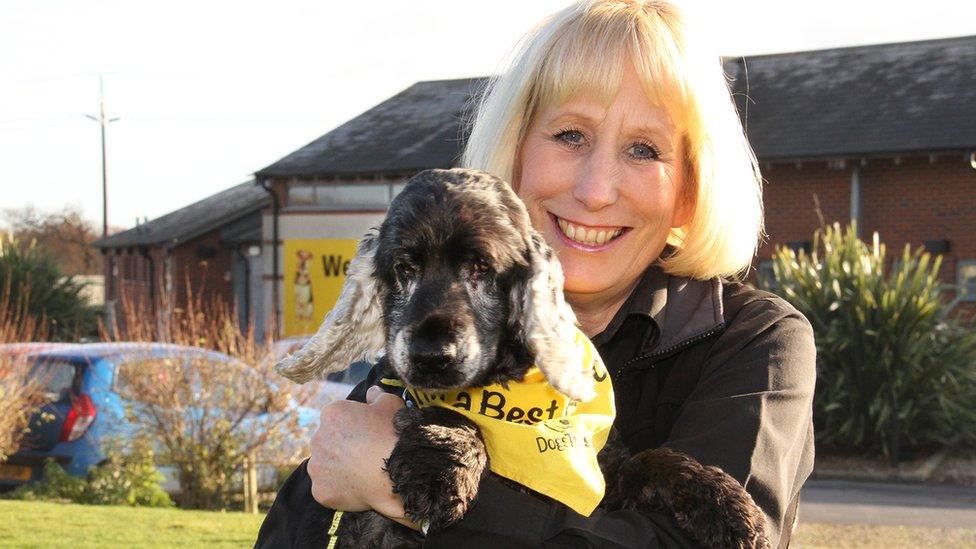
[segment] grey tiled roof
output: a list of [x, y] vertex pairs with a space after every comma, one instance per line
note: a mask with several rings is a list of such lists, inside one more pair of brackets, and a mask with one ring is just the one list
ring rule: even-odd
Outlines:
[[485, 78], [419, 82], [260, 171], [255, 174], [259, 177], [275, 177], [329, 175], [351, 175], [371, 173], [408, 173], [427, 168], [448, 167], [455, 164], [461, 149], [461, 122], [472, 97], [484, 84]]
[[[252, 180], [235, 186], [131, 229], [94, 242], [93, 246], [100, 248], [117, 248], [135, 246], [173, 245], [181, 243], [211, 231], [234, 223], [233, 229], [244, 229], [234, 233], [246, 232], [248, 227], [239, 227], [238, 224], [252, 225], [251, 221], [241, 219], [258, 211], [270, 202], [270, 196]], [[245, 235], [235, 234], [239, 238]]]
[[[842, 156], [937, 151], [967, 150], [976, 147], [976, 36], [916, 42], [898, 43], [747, 57], [743, 67], [741, 61], [730, 60], [725, 63], [729, 73], [735, 76], [734, 89], [750, 140], [760, 158], [766, 160], [828, 156]], [[747, 90], [749, 99], [747, 114], [744, 98]]]
[[[976, 36], [916, 42], [874, 45], [748, 57], [726, 60], [727, 72], [734, 77], [733, 89], [751, 141], [759, 157], [764, 160], [953, 150], [966, 150], [976, 146]], [[461, 147], [461, 117], [474, 91], [484, 84], [484, 79], [460, 80], [420, 82], [258, 172], [258, 177], [285, 176], [348, 175], [372, 173], [409, 172], [430, 167], [454, 166]]]

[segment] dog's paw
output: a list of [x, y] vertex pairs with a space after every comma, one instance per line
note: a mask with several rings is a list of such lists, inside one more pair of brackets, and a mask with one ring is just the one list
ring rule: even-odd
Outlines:
[[399, 439], [386, 464], [386, 470], [391, 479], [394, 492], [402, 497], [406, 516], [416, 522], [428, 520], [432, 529], [439, 529], [451, 525], [462, 517], [477, 494], [481, 480], [488, 470], [488, 459], [486, 449], [477, 427], [463, 416], [441, 408], [402, 408], [394, 420]]
[[765, 516], [742, 486], [733, 478], [717, 467], [703, 465], [683, 453], [666, 448], [642, 451], [621, 465], [612, 501], [607, 502], [608, 507], [619, 509], [633, 509], [673, 514], [682, 530], [705, 547], [720, 548], [764, 549], [768, 547]]

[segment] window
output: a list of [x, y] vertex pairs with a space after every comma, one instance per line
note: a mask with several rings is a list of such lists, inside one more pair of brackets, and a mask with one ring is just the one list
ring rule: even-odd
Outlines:
[[168, 401], [168, 393], [179, 386], [176, 378], [181, 375], [183, 369], [180, 357], [162, 357], [147, 355], [127, 357], [117, 366], [115, 382], [115, 391], [124, 398], [145, 403], [162, 405]]
[[386, 184], [342, 184], [338, 185], [317, 185], [315, 195], [315, 204], [326, 208], [371, 207], [387, 208], [389, 201], [390, 187]]
[[77, 391], [77, 387], [80, 383], [80, 375], [81, 369], [72, 363], [59, 360], [42, 360], [33, 367], [30, 378], [41, 381], [46, 386], [44, 391], [46, 400], [53, 402], [67, 401], [70, 393], [73, 388]]
[[961, 260], [957, 262], [957, 284], [959, 288], [959, 296], [961, 300], [968, 301], [976, 301], [976, 260]]
[[313, 206], [315, 201], [314, 194], [315, 190], [314, 186], [305, 184], [288, 184], [287, 201], [288, 206]]
[[333, 373], [328, 375], [328, 381], [357, 385], [367, 377], [372, 368], [372, 364], [365, 361], [358, 361], [353, 363], [345, 370]]
[[392, 196], [402, 189], [402, 184], [382, 183], [351, 183], [293, 182], [288, 184], [287, 203], [288, 207], [329, 210], [387, 209]]

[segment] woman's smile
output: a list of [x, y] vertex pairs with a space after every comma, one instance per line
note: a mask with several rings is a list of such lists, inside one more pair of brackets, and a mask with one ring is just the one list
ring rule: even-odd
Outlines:
[[566, 245], [585, 251], [597, 252], [607, 249], [618, 239], [624, 236], [630, 227], [618, 226], [595, 226], [569, 220], [548, 212], [552, 220], [558, 228], [559, 232], [564, 238]]

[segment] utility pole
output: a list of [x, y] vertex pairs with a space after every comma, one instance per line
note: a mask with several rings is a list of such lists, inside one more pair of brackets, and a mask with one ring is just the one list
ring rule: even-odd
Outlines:
[[103, 215], [103, 230], [102, 237], [106, 238], [108, 234], [107, 207], [107, 184], [106, 139], [106, 124], [119, 120], [118, 117], [109, 119], [106, 115], [105, 107], [103, 77], [99, 75], [100, 92], [99, 103], [100, 111], [98, 117], [91, 115], [85, 115], [90, 119], [99, 123], [100, 127], [101, 137], [102, 175]]
[[[106, 144], [106, 128], [107, 124], [118, 120], [120, 118], [113, 118], [109, 119], [106, 115], [104, 95], [104, 87], [103, 78], [100, 73], [99, 78], [100, 93], [99, 98], [99, 116], [85, 114], [88, 118], [99, 123], [100, 127], [101, 141], [102, 171], [103, 219], [103, 227], [102, 238], [108, 238], [107, 201], [107, 167]], [[110, 331], [116, 328], [114, 300], [118, 298], [115, 285], [116, 279], [116, 263], [114, 254], [110, 252], [107, 256], [107, 276], [104, 286], [106, 322]], [[112, 299], [108, 299], [111, 294]], [[110, 295], [109, 290], [112, 290]]]

